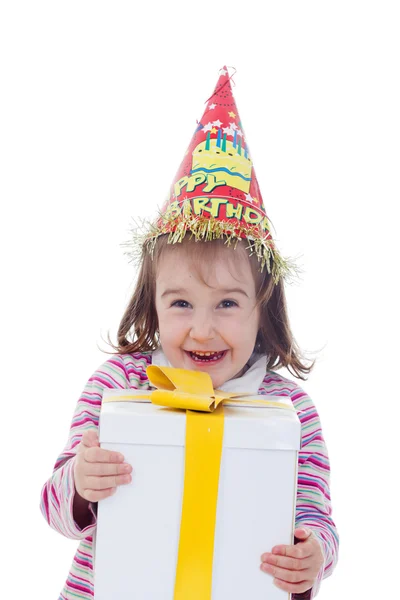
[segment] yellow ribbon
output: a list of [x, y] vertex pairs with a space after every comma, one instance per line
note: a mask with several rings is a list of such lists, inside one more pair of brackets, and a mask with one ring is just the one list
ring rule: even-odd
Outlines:
[[228, 402], [240, 406], [266, 406], [295, 410], [294, 407], [268, 400], [254, 399], [254, 394], [236, 394], [214, 390], [210, 375], [205, 372], [151, 365], [145, 369], [149, 380], [156, 389], [147, 395], [135, 396], [134, 390], [122, 396], [107, 398], [103, 401], [125, 401], [150, 399], [153, 404], [173, 408], [186, 410], [185, 469], [180, 533], [175, 582], [174, 600], [210, 600], [212, 591], [212, 574], [219, 477], [223, 440], [224, 423], [223, 404]]
[[205, 412], [212, 412], [221, 404], [250, 407], [255, 406], [277, 408], [293, 411], [295, 410], [293, 406], [274, 401], [254, 398], [255, 394], [247, 393], [231, 393], [213, 389], [211, 378], [208, 373], [169, 367], [162, 367], [151, 365], [146, 370], [148, 378], [152, 385], [159, 389], [152, 391], [150, 390], [146, 393], [136, 394], [134, 390], [119, 394], [117, 400], [110, 396], [103, 398], [103, 402], [140, 401], [140, 400], [149, 401], [157, 405], [186, 410], [193, 410]]

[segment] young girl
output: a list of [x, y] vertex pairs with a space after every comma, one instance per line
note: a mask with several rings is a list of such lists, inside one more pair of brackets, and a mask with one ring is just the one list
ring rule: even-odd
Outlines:
[[41, 509], [50, 526], [66, 536], [81, 541], [59, 599], [94, 598], [93, 569], [93, 534], [96, 527], [98, 502], [116, 492], [119, 485], [132, 483], [132, 465], [125, 464], [123, 455], [100, 448], [97, 433], [103, 392], [105, 388], [151, 389], [145, 370], [151, 364], [209, 372], [215, 389], [290, 397], [301, 421], [302, 439], [298, 463], [295, 544], [266, 548], [260, 559], [260, 567], [281, 589], [292, 593], [295, 599], [316, 597], [322, 579], [331, 574], [337, 561], [338, 535], [332, 519], [329, 486], [329, 462], [318, 414], [312, 401], [298, 385], [271, 369], [285, 366], [300, 380], [313, 368], [304, 365], [290, 329], [286, 308], [283, 280], [294, 266], [281, 258], [271, 238], [270, 229], [226, 70], [224, 68], [173, 185], [171, 196], [163, 208], [157, 223], [151, 225], [145, 236], [136, 239], [136, 252], [140, 250], [140, 267], [136, 288], [120, 324], [115, 355], [104, 363], [90, 378], [77, 404], [67, 445], [55, 464], [53, 475], [43, 488]]

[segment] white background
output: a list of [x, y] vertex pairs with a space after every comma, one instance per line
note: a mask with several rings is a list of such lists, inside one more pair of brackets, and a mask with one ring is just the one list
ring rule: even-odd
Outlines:
[[[166, 194], [223, 65], [236, 67], [234, 92], [251, 150], [266, 209], [275, 227], [278, 247], [285, 256], [300, 256], [304, 271], [301, 282], [287, 289], [290, 319], [296, 340], [304, 351], [319, 359], [307, 382], [299, 382], [316, 402], [330, 455], [333, 516], [341, 536], [340, 559], [334, 575], [322, 583], [321, 599], [391, 597], [398, 592], [399, 537], [397, 484], [399, 455], [398, 348], [398, 229], [400, 121], [399, 57], [400, 53], [398, 3], [382, 1], [226, 2], [77, 2], [8, 0], [0, 8], [1, 230], [2, 285], [1, 303], [2, 363], [2, 541], [8, 557], [2, 583], [4, 597], [55, 600], [64, 584], [77, 544], [49, 529], [39, 510], [40, 491], [66, 441], [76, 401], [92, 372], [109, 357], [98, 349], [109, 330], [113, 340], [132, 288], [134, 273], [119, 244], [127, 240], [132, 216], [153, 215]], [[155, 548], [154, 572], [160, 559]]]

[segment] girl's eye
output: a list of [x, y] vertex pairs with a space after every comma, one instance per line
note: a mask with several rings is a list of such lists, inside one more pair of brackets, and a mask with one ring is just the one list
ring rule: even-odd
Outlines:
[[[175, 306], [178, 308], [188, 308], [188, 306], [190, 306], [189, 302], [186, 302], [186, 300], [174, 300], [176, 301], [171, 304], [171, 306]], [[238, 305], [234, 300], [222, 300], [221, 304], [223, 309], [224, 308], [231, 308]]]
[[[226, 303], [230, 304], [234, 306], [237, 306], [237, 303], [235, 301], [229, 300], [224, 300], [220, 303], [222, 304], [226, 304]], [[226, 308], [230, 308], [229, 306]]]
[[[183, 304], [189, 304], [185, 301], [179, 300], [177, 301], [176, 301], [170, 306], [175, 306]], [[180, 305], [179, 307], [181, 307]]]

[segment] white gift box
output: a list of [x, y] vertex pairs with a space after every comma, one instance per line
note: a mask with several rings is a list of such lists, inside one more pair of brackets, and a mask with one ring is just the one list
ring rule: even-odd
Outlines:
[[[136, 390], [105, 390], [100, 418], [100, 444], [102, 448], [121, 452], [133, 468], [132, 484], [118, 486], [116, 494], [99, 502], [97, 530], [95, 536], [95, 600], [173, 600], [179, 540], [184, 479], [186, 412], [156, 406], [140, 399], [140, 395], [150, 395]], [[301, 426], [295, 411], [272, 407], [248, 406], [232, 406], [224, 404], [224, 428], [217, 507], [212, 578], [212, 600], [283, 600], [289, 597], [288, 593], [278, 589], [272, 582], [273, 578], [260, 570], [261, 554], [270, 551], [276, 544], [293, 544], [293, 537], [297, 483], [297, 465], [301, 436]], [[290, 397], [257, 396], [258, 400], [269, 400], [291, 406]], [[118, 401], [118, 396], [126, 396], [127, 392], [136, 397], [137, 401]], [[114, 402], [103, 402], [112, 395]]]

